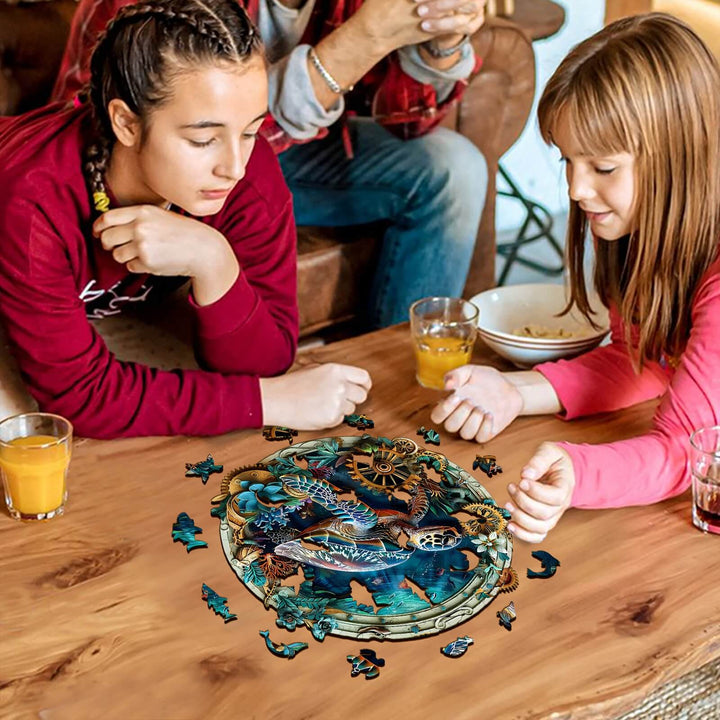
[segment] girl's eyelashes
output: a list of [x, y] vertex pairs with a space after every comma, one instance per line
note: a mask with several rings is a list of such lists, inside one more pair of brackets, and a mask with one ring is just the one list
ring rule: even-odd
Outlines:
[[[202, 141], [187, 139], [190, 145], [194, 147], [201, 148], [208, 147], [216, 141], [216, 138], [212, 138], [206, 141]], [[243, 133], [242, 137], [246, 140], [255, 140], [257, 136], [258, 132], [253, 132], [251, 133]]]
[[604, 168], [596, 167], [595, 170], [598, 174], [604, 175], [608, 175], [614, 172], [616, 168], [614, 167], [608, 168]]
[[206, 141], [200, 141], [189, 139], [188, 138], [188, 142], [194, 147], [203, 148], [201, 147], [206, 147], [212, 144], [215, 140], [215, 138], [212, 138]]

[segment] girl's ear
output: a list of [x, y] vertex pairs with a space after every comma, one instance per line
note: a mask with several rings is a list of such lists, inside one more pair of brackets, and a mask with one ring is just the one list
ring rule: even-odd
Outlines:
[[132, 147], [139, 146], [141, 141], [141, 124], [139, 116], [132, 111], [122, 99], [114, 98], [109, 102], [107, 110], [108, 114], [113, 130], [118, 142], [127, 147]]

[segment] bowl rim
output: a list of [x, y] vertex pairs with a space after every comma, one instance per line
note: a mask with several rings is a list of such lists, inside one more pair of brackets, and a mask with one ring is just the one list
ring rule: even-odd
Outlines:
[[486, 330], [478, 327], [478, 334], [482, 337], [487, 337], [497, 342], [520, 347], [535, 348], [561, 349], [590, 346], [596, 345], [610, 332], [609, 328], [578, 338], [531, 338], [517, 335]]
[[[609, 320], [607, 325], [603, 325], [600, 329], [595, 330], [588, 323], [584, 324], [592, 333], [579, 338], [532, 338], [489, 328], [481, 324], [483, 314], [476, 300], [483, 296], [487, 297], [494, 293], [506, 293], [515, 290], [536, 290], [540, 288], [548, 288], [554, 291], [559, 288], [565, 293], [567, 289], [565, 285], [554, 283], [521, 283], [523, 284], [498, 286], [475, 294], [469, 301], [478, 307], [479, 315], [477, 322], [478, 332], [483, 332], [503, 340], [520, 342], [530, 347], [535, 347], [546, 344], [550, 347], [559, 349], [569, 347], [577, 343], [581, 344], [594, 342], [598, 338], [602, 339], [610, 331]], [[604, 306], [600, 306], [603, 310], [607, 310]]]
[[481, 339], [487, 343], [522, 351], [534, 351], [565, 352], [578, 350], [580, 351], [593, 349], [600, 343], [596, 337], [593, 342], [580, 345], [530, 345], [507, 342], [499, 338], [481, 336]]

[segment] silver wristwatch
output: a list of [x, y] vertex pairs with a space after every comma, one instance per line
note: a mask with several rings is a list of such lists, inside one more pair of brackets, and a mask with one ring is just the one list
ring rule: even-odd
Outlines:
[[434, 40], [429, 40], [422, 43], [422, 47], [434, 58], [440, 59], [441, 58], [446, 58], [451, 56], [463, 48], [470, 40], [470, 35], [465, 34], [460, 42], [453, 46], [446, 48], [439, 48], [434, 44]]

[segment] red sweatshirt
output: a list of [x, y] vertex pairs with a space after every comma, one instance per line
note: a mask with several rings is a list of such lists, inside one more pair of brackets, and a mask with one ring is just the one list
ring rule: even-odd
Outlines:
[[194, 318], [195, 352], [202, 369], [165, 371], [118, 360], [111, 354], [88, 318], [118, 313], [125, 302], [141, 302], [179, 284], [179, 280], [129, 273], [90, 233], [94, 214], [80, 164], [90, 115], [86, 108], [59, 111], [56, 105], [15, 118], [0, 118], [0, 318], [27, 385], [42, 409], [68, 417], [79, 435], [98, 438], [171, 434], [210, 435], [263, 424], [258, 377], [283, 373], [292, 363], [297, 344], [298, 324], [296, 293], [296, 236], [290, 195], [275, 156], [265, 140], [258, 139], [244, 176], [217, 215], [198, 219], [221, 232], [232, 246], [241, 267], [238, 279], [222, 298], [203, 308], [190, 301]]

